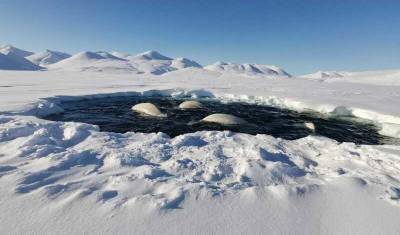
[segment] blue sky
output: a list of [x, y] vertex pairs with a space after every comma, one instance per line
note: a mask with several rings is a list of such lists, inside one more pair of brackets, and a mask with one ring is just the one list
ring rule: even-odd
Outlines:
[[113, 50], [137, 53], [152, 49], [173, 57], [184, 56], [205, 64], [221, 61], [261, 63], [281, 66], [289, 72], [295, 74], [309, 73], [318, 70], [356, 70], [400, 68], [400, 1], [372, 0], [319, 0], [298, 0], [276, 1], [260, 0], [214, 1], [198, 0], [194, 1], [142, 0], [133, 1], [125, 0], [34, 0], [0, 0], [0, 44], [9, 43], [18, 47], [34, 51], [52, 49], [74, 53], [84, 50]]

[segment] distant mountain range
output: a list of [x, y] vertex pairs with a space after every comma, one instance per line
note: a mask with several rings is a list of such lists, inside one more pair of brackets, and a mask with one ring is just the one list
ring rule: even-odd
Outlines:
[[332, 78], [339, 78], [351, 75], [352, 74], [351, 72], [343, 71], [318, 71], [318, 72], [310, 74], [299, 76], [303, 78], [304, 78], [320, 80], [324, 80]]
[[237, 74], [249, 76], [286, 77], [291, 77], [291, 75], [279, 67], [270, 65], [252, 64], [239, 64], [223, 62], [219, 62], [204, 67], [195, 61], [185, 58], [171, 58], [156, 51], [149, 51], [135, 55], [123, 52], [109, 52], [101, 51], [95, 52], [87, 51], [81, 52], [71, 56], [70, 54], [62, 52], [50, 50], [46, 50], [38, 53], [29, 52], [9, 45], [0, 46], [0, 70], [57, 70], [80, 71], [107, 72], [114, 72], [161, 75], [173, 71], [190, 68], [195, 69], [202, 69], [217, 72], [223, 74]]

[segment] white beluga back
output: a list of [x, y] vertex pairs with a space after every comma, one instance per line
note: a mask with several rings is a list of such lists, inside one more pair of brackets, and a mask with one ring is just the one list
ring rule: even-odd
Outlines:
[[305, 122], [304, 125], [306, 128], [314, 132], [315, 132], [315, 130], [316, 128], [314, 123], [310, 122]]
[[215, 123], [223, 125], [239, 125], [248, 123], [243, 119], [229, 114], [224, 114], [216, 113], [218, 114], [213, 114], [206, 117], [201, 120], [201, 121], [206, 122]]
[[196, 101], [186, 101], [182, 102], [179, 106], [179, 108], [184, 109], [200, 109], [205, 107], [200, 102]]
[[154, 104], [150, 103], [141, 103], [134, 105], [131, 109], [137, 112], [145, 114], [151, 116], [161, 117], [165, 117], [166, 115], [161, 112]]

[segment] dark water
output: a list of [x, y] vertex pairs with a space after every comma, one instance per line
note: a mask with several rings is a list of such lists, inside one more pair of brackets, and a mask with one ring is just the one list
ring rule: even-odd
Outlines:
[[[68, 121], [81, 122], [98, 125], [102, 131], [124, 133], [129, 131], [140, 132], [163, 132], [172, 137], [182, 134], [205, 130], [230, 130], [236, 132], [252, 134], [266, 134], [290, 140], [304, 137], [312, 134], [325, 136], [340, 142], [353, 142], [359, 144], [381, 144], [393, 141], [388, 138], [379, 135], [377, 127], [370, 123], [357, 121], [349, 118], [342, 119], [326, 116], [321, 116], [315, 113], [302, 113], [265, 106], [255, 105], [244, 103], [222, 103], [216, 100], [200, 100], [206, 108], [199, 110], [181, 110], [177, 106], [185, 100], [168, 98], [130, 97], [122, 98], [102, 98], [86, 100], [65, 102], [61, 104], [66, 112], [45, 117], [45, 119], [56, 121]], [[217, 124], [198, 122], [203, 118], [214, 113], [220, 113], [231, 114], [245, 119], [249, 124], [237, 126], [224, 126]], [[142, 102], [150, 102], [156, 105], [162, 112], [167, 114], [167, 118], [150, 117], [139, 114], [131, 110], [131, 106]], [[313, 122], [317, 128], [315, 134], [303, 126], [304, 122]]]

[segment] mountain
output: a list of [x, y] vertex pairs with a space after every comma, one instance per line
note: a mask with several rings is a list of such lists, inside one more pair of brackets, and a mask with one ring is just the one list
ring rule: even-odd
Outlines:
[[207, 70], [214, 71], [222, 73], [226, 73], [239, 74], [251, 76], [261, 76], [284, 77], [291, 77], [291, 75], [282, 69], [276, 66], [271, 65], [253, 64], [246, 63], [244, 64], [240, 64], [225, 62], [216, 62], [215, 64], [209, 65], [205, 67], [203, 67]]
[[243, 64], [220, 62], [204, 67], [195, 61], [185, 58], [171, 58], [153, 50], [144, 52], [136, 55], [131, 55], [127, 53], [112, 51], [114, 52], [99, 51], [95, 52], [89, 51], [83, 51], [72, 56], [66, 53], [57, 51], [47, 50], [38, 53], [34, 53], [16, 48], [10, 45], [0, 46], [1, 60], [1, 65], [0, 69], [38, 70], [44, 67], [50, 70], [92, 71], [101, 72], [114, 72], [139, 73], [159, 75], [174, 71], [190, 68], [197, 69], [201, 68], [217, 74], [223, 74], [225, 73], [249, 76], [286, 77], [292, 77], [287, 72], [280, 68], [272, 65], [252, 64], [247, 63]]
[[103, 51], [99, 51], [94, 53], [101, 56], [104, 58], [109, 59], [120, 60], [127, 61], [123, 58], [119, 57], [107, 52]]
[[181, 58], [173, 59], [169, 57], [165, 56], [160, 53], [156, 51], [149, 51], [133, 56], [127, 57], [132, 65], [136, 67], [140, 72], [144, 73], [148, 73], [152, 74], [159, 75], [169, 72], [185, 68], [192, 67], [201, 68], [202, 66], [196, 62], [185, 58]]
[[112, 55], [119, 58], [125, 59], [130, 56], [131, 56], [131, 54], [123, 52], [120, 52], [114, 51], [110, 53]]
[[0, 53], [0, 70], [22, 70], [31, 71], [43, 69], [41, 67], [31, 62], [23, 57], [19, 56], [20, 53], [16, 52], [19, 54], [14, 53], [12, 49], [9, 51], [4, 53]]
[[11, 53], [16, 56], [21, 57], [25, 57], [35, 54], [32, 52], [27, 51], [11, 46], [13, 45], [4, 45], [0, 46], [0, 53], [5, 54], [7, 54]]
[[131, 55], [130, 59], [135, 60], [171, 60], [173, 59], [166, 56], [165, 56], [156, 51], [147, 51], [143, 53], [142, 53], [132, 57]]
[[352, 73], [345, 71], [318, 71], [318, 72], [310, 74], [299, 76], [303, 78], [316, 79], [321, 79], [323, 80], [331, 78], [339, 78], [351, 75]]
[[28, 60], [37, 65], [43, 66], [47, 66], [47, 65], [56, 63], [60, 61], [68, 58], [72, 56], [68, 54], [62, 52], [47, 50], [45, 50], [45, 51], [37, 53], [31, 55], [26, 57]]
[[58, 62], [47, 67], [51, 70], [62, 70], [83, 71], [106, 72], [132, 72], [137, 73], [138, 71], [135, 67], [130, 64], [127, 60], [117, 57], [107, 52], [95, 52], [85, 51], [76, 54], [71, 57]]
[[173, 60], [172, 61], [171, 66], [177, 69], [181, 69], [190, 67], [201, 68], [202, 68], [202, 66], [196, 62], [192, 60], [185, 58], [177, 58]]

